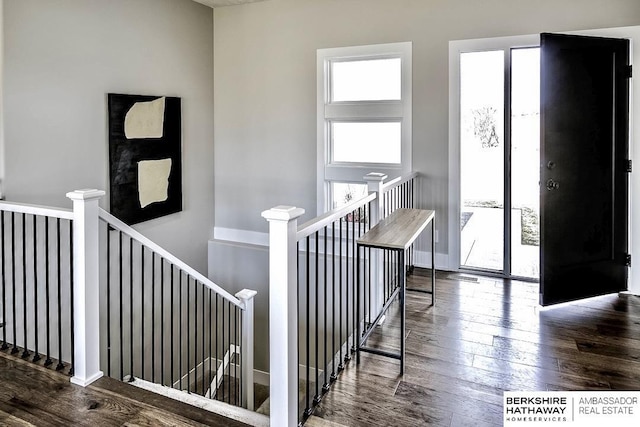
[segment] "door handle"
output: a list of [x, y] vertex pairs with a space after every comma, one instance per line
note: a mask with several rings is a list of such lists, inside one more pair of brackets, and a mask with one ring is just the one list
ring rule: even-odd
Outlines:
[[557, 190], [559, 187], [559, 183], [553, 180], [554, 179], [549, 179], [546, 184], [546, 186], [547, 190], [551, 191], [552, 190]]

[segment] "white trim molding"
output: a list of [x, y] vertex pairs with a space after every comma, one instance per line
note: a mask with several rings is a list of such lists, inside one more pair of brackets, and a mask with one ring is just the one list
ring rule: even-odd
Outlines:
[[449, 176], [448, 237], [449, 241], [448, 246], [449, 250], [447, 263], [450, 269], [456, 271], [460, 269], [460, 214], [461, 210], [460, 201], [460, 187], [461, 183], [460, 168], [460, 54], [471, 52], [491, 50], [503, 50], [515, 47], [530, 47], [539, 45], [539, 35], [525, 35], [520, 36], [451, 41], [449, 43]]
[[259, 232], [247, 230], [221, 227], [214, 227], [214, 240], [224, 241], [241, 244], [267, 247], [269, 244], [269, 237], [268, 233]]

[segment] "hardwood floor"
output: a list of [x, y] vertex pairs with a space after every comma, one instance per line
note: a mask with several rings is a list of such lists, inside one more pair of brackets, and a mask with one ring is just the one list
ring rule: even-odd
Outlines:
[[246, 426], [241, 423], [209, 412], [109, 378], [102, 378], [84, 389], [69, 382], [69, 377], [63, 374], [0, 352], [0, 426], [177, 426]]
[[[640, 297], [611, 295], [544, 310], [538, 309], [538, 284], [475, 277], [471, 275], [440, 273], [437, 279], [437, 304], [430, 308], [430, 295], [408, 291], [406, 311], [407, 316], [406, 367], [404, 376], [399, 376], [399, 361], [363, 352], [361, 365], [356, 370], [355, 357], [323, 399], [306, 426], [501, 426], [503, 390], [640, 390]], [[0, 426], [50, 426], [183, 425], [238, 426], [242, 424], [108, 378], [103, 378], [85, 389], [70, 383], [67, 376], [0, 352]], [[371, 336], [368, 345], [397, 351], [400, 331], [397, 304], [393, 304], [385, 322]], [[408, 279], [410, 287], [430, 287], [429, 272], [417, 269]]]
[[[357, 370], [353, 360], [316, 409], [314, 417], [346, 426], [502, 426], [502, 391], [568, 390], [640, 390], [640, 297], [610, 295], [543, 310], [538, 308], [538, 284], [477, 277], [466, 274], [438, 274], [436, 307], [429, 307], [430, 296], [408, 291], [406, 308], [407, 328], [405, 375], [399, 377], [399, 361], [365, 353]], [[399, 322], [396, 303], [384, 322], [369, 340], [368, 345], [398, 350]], [[430, 287], [429, 273], [418, 269], [407, 279], [410, 287]]]

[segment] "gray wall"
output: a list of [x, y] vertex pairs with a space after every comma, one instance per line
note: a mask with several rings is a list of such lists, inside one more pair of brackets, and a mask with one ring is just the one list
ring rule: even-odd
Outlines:
[[256, 369], [269, 372], [269, 332], [268, 323], [269, 317], [268, 268], [268, 249], [264, 247], [248, 245], [241, 245], [216, 241], [210, 241], [209, 246], [209, 263], [211, 271], [209, 277], [233, 295], [243, 289], [259, 290], [254, 302], [255, 352], [254, 365]]
[[439, 236], [437, 252], [447, 254], [448, 161], [448, 41], [454, 40], [633, 25], [640, 24], [640, 3], [636, 0], [493, 0], [478, 2], [459, 0], [272, 0], [244, 6], [218, 9], [214, 11], [215, 75], [215, 189], [216, 201], [215, 226], [265, 232], [268, 224], [260, 216], [261, 211], [279, 204], [295, 205], [306, 209], [308, 218], [316, 209], [316, 50], [320, 48], [407, 41], [413, 41], [413, 169], [425, 175], [420, 198], [422, 205], [437, 208]]
[[[107, 112], [105, 95], [109, 92], [177, 96], [182, 98], [183, 148], [183, 212], [140, 224], [136, 228], [202, 272], [207, 271], [207, 242], [213, 219], [213, 17], [211, 9], [189, 0], [4, 0], [4, 118], [5, 126], [4, 187], [7, 200], [64, 207], [71, 207], [64, 193], [79, 188], [108, 189]], [[102, 202], [102, 207], [108, 207], [108, 194]]]

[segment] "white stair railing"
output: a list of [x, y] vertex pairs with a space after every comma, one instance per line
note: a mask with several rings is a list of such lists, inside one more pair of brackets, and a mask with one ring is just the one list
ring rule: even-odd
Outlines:
[[[187, 371], [192, 358], [197, 361], [219, 359], [212, 352], [218, 345], [218, 319], [225, 323], [220, 346], [234, 349], [225, 364], [230, 382], [232, 368], [234, 378], [243, 378], [238, 386], [236, 405], [253, 410], [254, 310], [255, 291], [245, 289], [233, 296], [191, 267], [132, 228], [98, 207], [99, 201], [105, 193], [99, 190], [85, 189], [71, 192], [66, 195], [73, 203], [73, 209], [60, 209], [0, 201], [0, 273], [3, 277], [0, 295], [0, 321], [4, 324], [0, 333], [0, 349], [16, 354], [21, 350], [21, 356], [48, 366], [57, 358], [57, 369], [70, 368], [71, 382], [85, 387], [102, 376], [100, 343], [107, 341], [107, 355], [117, 346], [110, 336], [101, 338], [100, 315], [111, 302], [101, 300], [101, 280], [106, 269], [109, 284], [109, 269], [119, 263], [120, 295], [122, 300], [123, 261], [108, 260], [100, 264], [114, 239], [110, 235], [116, 233], [122, 242], [123, 235], [131, 246], [141, 250], [142, 257], [131, 256], [128, 261], [134, 264], [142, 258], [142, 267], [127, 266], [132, 277], [135, 270], [143, 276], [130, 280], [128, 297], [142, 308], [152, 310], [151, 322], [170, 323], [180, 335], [191, 327], [200, 328], [201, 333], [183, 349], [175, 350], [175, 354], [182, 360], [184, 350], [188, 353]], [[147, 300], [140, 296], [147, 282], [154, 293], [158, 280], [152, 278], [155, 270], [162, 274], [176, 271], [180, 279], [186, 278], [186, 296], [194, 289], [194, 304], [189, 299], [179, 307], [195, 311], [194, 316], [168, 320], [164, 316], [170, 309], [158, 303], [169, 297], [168, 286]], [[151, 330], [150, 336], [139, 340], [141, 356], [146, 349], [152, 359], [161, 346], [155, 341], [166, 337], [156, 330]], [[165, 373], [164, 368], [146, 369], [144, 356], [135, 368], [143, 378], [145, 374]], [[124, 318], [121, 307], [120, 319], [109, 318], [115, 307], [107, 310], [107, 331]], [[129, 350], [133, 351], [137, 331], [132, 327], [127, 337], [131, 344]], [[215, 384], [221, 382], [225, 369], [219, 371], [216, 366]], [[145, 253], [152, 265], [159, 259], [159, 268], [144, 266]], [[106, 251], [104, 245], [104, 223], [107, 227]], [[221, 316], [217, 312], [219, 299], [222, 303]], [[217, 315], [213, 318], [213, 298]], [[151, 272], [150, 278], [144, 279], [145, 272]], [[133, 356], [128, 361], [133, 369]], [[133, 370], [126, 373], [132, 378]], [[110, 359], [106, 364], [110, 372]], [[125, 374], [116, 376], [123, 380]]]
[[[160, 384], [173, 386], [172, 376], [176, 373], [182, 390], [182, 372], [186, 371], [187, 391], [215, 397], [216, 393], [207, 390], [210, 384], [221, 385], [225, 368], [234, 370], [227, 377], [229, 382], [234, 381], [233, 395], [238, 394], [235, 400], [230, 399], [232, 392], [227, 393], [228, 403], [254, 410], [254, 377], [254, 305], [255, 291], [244, 289], [234, 296], [182, 261], [134, 229], [104, 210], [99, 210], [100, 219], [107, 224], [106, 241], [117, 240], [120, 245], [115, 254], [121, 257], [123, 253], [129, 256], [129, 262], [142, 263], [140, 268], [129, 266], [124, 269], [130, 271], [130, 278], [125, 278], [126, 285], [148, 293], [140, 299], [129, 299], [129, 331], [117, 330], [121, 338], [125, 333], [136, 338], [128, 344], [116, 342], [109, 346], [107, 357], [107, 373], [114, 377], [135, 377]], [[151, 300], [153, 306], [160, 299], [165, 301], [159, 312], [148, 310], [142, 300]], [[120, 349], [113, 363], [120, 368], [120, 373], [111, 373], [112, 355], [111, 347]], [[121, 288], [123, 279], [120, 266], [115, 278], [110, 275], [108, 282], [114, 280]], [[146, 360], [138, 361], [138, 354], [144, 354], [151, 353], [151, 368]], [[166, 311], [170, 311], [170, 331], [163, 326], [166, 322]], [[141, 310], [139, 319], [134, 319], [132, 306]], [[231, 348], [233, 352], [226, 351], [227, 356], [218, 357], [220, 340], [222, 352]], [[122, 247], [123, 235], [129, 245], [128, 249]], [[218, 296], [222, 299], [222, 311], [218, 310]], [[173, 335], [176, 328], [180, 338], [175, 342]], [[164, 363], [155, 364], [155, 357], [160, 357]], [[178, 282], [177, 296], [174, 290], [174, 281]], [[107, 269], [111, 270], [112, 261], [107, 261]], [[128, 345], [129, 355], [125, 354], [124, 345]], [[181, 300], [176, 306], [173, 298]], [[115, 307], [115, 315], [122, 315]], [[210, 378], [206, 378], [207, 364]], [[121, 299], [122, 292], [114, 294]], [[157, 342], [156, 336], [162, 339], [162, 343]], [[200, 389], [191, 382], [201, 384]], [[145, 326], [145, 319], [152, 325]], [[176, 315], [180, 320], [174, 322]]]

